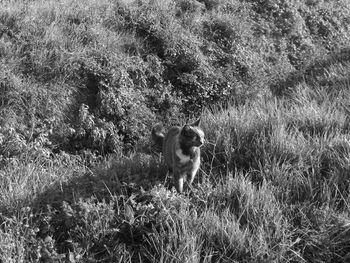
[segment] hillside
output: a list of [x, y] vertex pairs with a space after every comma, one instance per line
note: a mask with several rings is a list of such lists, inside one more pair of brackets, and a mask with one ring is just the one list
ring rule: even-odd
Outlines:
[[[347, 0], [328, 1], [244, 0], [158, 0], [105, 0], [101, 1], [65, 0], [7, 0], [0, 3], [0, 262], [350, 262], [350, 137], [349, 133], [350, 95], [349, 83], [350, 61], [350, 5]], [[150, 151], [149, 135], [152, 125], [160, 121], [167, 127], [185, 122], [200, 115], [207, 142], [202, 149], [202, 167], [192, 190], [186, 194], [179, 194], [169, 189], [161, 159]]]

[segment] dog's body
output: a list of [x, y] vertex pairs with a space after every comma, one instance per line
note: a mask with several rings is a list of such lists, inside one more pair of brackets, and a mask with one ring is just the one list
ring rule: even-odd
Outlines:
[[173, 174], [174, 184], [177, 191], [182, 192], [185, 181], [189, 186], [193, 181], [195, 176], [200, 166], [200, 147], [204, 142], [204, 132], [198, 127], [200, 120], [197, 120], [196, 122], [190, 125], [186, 125], [182, 127], [176, 126], [170, 128], [166, 135], [163, 134], [159, 125], [154, 127], [152, 131], [152, 138], [154, 143], [158, 148], [160, 143], [162, 144], [162, 150], [165, 162], [168, 167], [169, 172]]

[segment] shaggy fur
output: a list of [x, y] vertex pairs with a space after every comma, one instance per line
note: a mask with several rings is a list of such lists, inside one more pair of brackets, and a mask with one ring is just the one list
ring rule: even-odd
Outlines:
[[204, 142], [204, 132], [199, 127], [200, 120], [197, 121], [189, 125], [187, 124], [182, 127], [178, 126], [174, 126], [169, 129], [165, 136], [160, 125], [156, 125], [152, 130], [152, 135], [153, 143], [159, 147], [161, 144], [165, 163], [168, 167], [169, 172], [173, 174], [174, 184], [177, 191], [182, 193], [185, 183], [190, 186], [200, 166], [200, 146], [202, 146]]

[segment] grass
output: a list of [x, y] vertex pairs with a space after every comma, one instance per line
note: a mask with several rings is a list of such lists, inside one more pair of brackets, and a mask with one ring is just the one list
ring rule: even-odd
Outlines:
[[[108, 1], [1, 1], [0, 13], [0, 262], [327, 262], [350, 262], [350, 202], [349, 71], [349, 52], [346, 44], [349, 7], [347, 1], [295, 3], [280, 1]], [[167, 127], [175, 123], [182, 123], [200, 113], [207, 142], [202, 149], [202, 165], [191, 191], [180, 195], [172, 188], [160, 156], [151, 153], [149, 146], [150, 126], [161, 119]]]
[[203, 149], [203, 166], [192, 191], [186, 194], [178, 194], [163, 185], [165, 172], [158, 157], [147, 154], [133, 153], [129, 157], [121, 155], [102, 161], [91, 170], [86, 167], [82, 161], [57, 156], [56, 163], [41, 163], [39, 159], [33, 162], [23, 161], [15, 164], [7, 163], [2, 172], [2, 222], [0, 247], [3, 262], [52, 260], [64, 262], [65, 259], [88, 262], [178, 262], [183, 261], [198, 262], [345, 262], [349, 259], [347, 234], [350, 230], [349, 205], [349, 161], [350, 145], [347, 133], [348, 127], [344, 104], [337, 100], [331, 101], [326, 97], [321, 101], [318, 95], [326, 91], [303, 86], [303, 93], [297, 90], [293, 101], [289, 98], [272, 101], [258, 101], [240, 106], [231, 106], [203, 112], [202, 126], [209, 142]]

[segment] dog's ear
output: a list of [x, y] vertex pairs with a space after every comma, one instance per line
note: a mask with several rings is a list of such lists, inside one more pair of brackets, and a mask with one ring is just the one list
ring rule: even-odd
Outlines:
[[194, 122], [191, 124], [189, 125], [191, 126], [198, 127], [200, 124], [201, 119], [200, 118], [198, 119]]
[[186, 124], [185, 124], [182, 129], [184, 132], [189, 132], [187, 131], [191, 130], [190, 125]]

